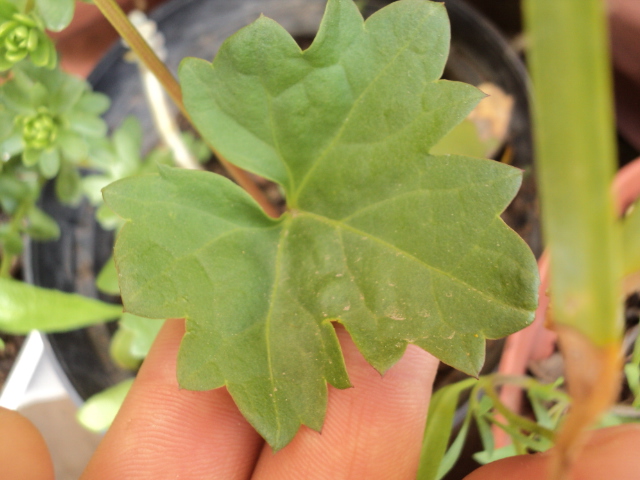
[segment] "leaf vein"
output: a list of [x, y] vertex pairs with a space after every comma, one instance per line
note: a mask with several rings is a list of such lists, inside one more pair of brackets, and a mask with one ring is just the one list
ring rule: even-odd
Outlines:
[[365, 237], [385, 247], [400, 253], [410, 259], [430, 270], [463, 286], [485, 298], [487, 298], [494, 302], [507, 308], [530, 314], [529, 310], [524, 308], [508, 304], [499, 298], [490, 295], [480, 290], [448, 272], [447, 272], [427, 263], [414, 255], [401, 249], [393, 244], [371, 234], [351, 226], [329, 218], [309, 212], [300, 212], [300, 215], [306, 215], [315, 219], [320, 222], [328, 224], [337, 229], [343, 229], [351, 232], [357, 235]]
[[[354, 101], [352, 106], [346, 115], [342, 125], [331, 142], [323, 152], [313, 161], [311, 166], [307, 171], [300, 182], [300, 186], [293, 196], [291, 205], [296, 205], [300, 196], [307, 184], [313, 173], [328, 155], [331, 150], [337, 145], [349, 123], [349, 117], [355, 109], [363, 100], [367, 93], [377, 82], [382, 76], [409, 47], [415, 41], [412, 37], [406, 44], [399, 48], [397, 52], [378, 72], [368, 85], [362, 91], [358, 97]], [[429, 18], [434, 14], [430, 11], [424, 18], [420, 24], [420, 26], [427, 22]], [[365, 27], [363, 31], [366, 36], [367, 33]]]

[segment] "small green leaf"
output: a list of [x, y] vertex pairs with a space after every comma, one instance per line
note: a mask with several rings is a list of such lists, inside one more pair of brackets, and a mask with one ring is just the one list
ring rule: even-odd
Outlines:
[[3, 140], [3, 141], [0, 145], [0, 153], [3, 157], [10, 158], [24, 151], [24, 145], [22, 141], [22, 135], [19, 133], [15, 133], [9, 137]]
[[484, 451], [487, 455], [491, 455], [495, 450], [495, 446], [494, 437], [490, 422], [487, 419], [485, 415], [481, 415], [475, 412], [475, 417], [476, 423], [483, 447], [484, 447]]
[[141, 365], [141, 359], [131, 354], [131, 345], [134, 339], [134, 332], [127, 329], [119, 328], [115, 333], [111, 340], [109, 351], [111, 357], [118, 366], [124, 369], [135, 370]]
[[471, 412], [468, 412], [456, 437], [442, 459], [438, 469], [437, 480], [442, 479], [453, 467], [461, 455], [468, 432], [472, 417]]
[[27, 215], [27, 220], [28, 222], [25, 231], [32, 239], [44, 241], [57, 239], [60, 235], [60, 230], [58, 225], [54, 218], [47, 214], [39, 208], [35, 206], [32, 206]]
[[85, 159], [89, 152], [89, 147], [82, 135], [76, 132], [68, 130], [60, 131], [57, 142], [66, 158], [73, 162], [79, 162]]
[[54, 148], [49, 148], [51, 149], [43, 150], [41, 153], [39, 161], [39, 169], [44, 178], [49, 179], [53, 178], [59, 173], [61, 161], [60, 156], [58, 149]]
[[118, 179], [128, 176], [134, 173], [139, 169], [142, 162], [141, 157], [142, 140], [143, 136], [140, 122], [134, 117], [127, 117], [121, 126], [114, 133], [112, 138], [115, 149], [116, 164], [111, 166], [114, 177]]
[[112, 230], [117, 228], [122, 225], [122, 221], [120, 217], [109, 207], [107, 205], [103, 204], [96, 210], [95, 217], [103, 229], [108, 230]]
[[81, 188], [82, 182], [79, 171], [74, 165], [67, 161], [63, 161], [61, 168], [55, 182], [55, 191], [58, 198], [62, 203], [70, 205], [75, 205], [81, 200], [82, 190]]
[[117, 384], [89, 398], [79, 410], [77, 416], [78, 421], [87, 429], [94, 432], [101, 432], [109, 428], [126, 397], [133, 383], [134, 379], [128, 379]]
[[133, 337], [130, 346], [131, 355], [139, 359], [143, 359], [147, 356], [156, 337], [162, 327], [164, 320], [145, 318], [125, 313], [120, 320], [120, 327], [133, 333]]
[[473, 387], [477, 381], [473, 379], [469, 379], [441, 388], [434, 393], [431, 399], [423, 441], [417, 480], [434, 480], [438, 478], [439, 468], [448, 446], [453, 426], [453, 421], [458, 405], [459, 396], [465, 390]]
[[76, 109], [96, 115], [99, 115], [105, 112], [110, 107], [110, 100], [108, 96], [97, 92], [85, 92], [83, 96], [79, 100], [76, 105]]
[[43, 151], [41, 150], [31, 148], [27, 148], [23, 151], [22, 158], [24, 165], [30, 167], [34, 166], [38, 164], [43, 153]]
[[35, 329], [50, 332], [65, 331], [83, 327], [119, 317], [121, 313], [121, 307], [78, 295], [37, 287], [13, 280], [0, 278], [0, 330], [12, 334], [26, 334]]
[[60, 31], [69, 25], [73, 16], [75, 5], [74, 0], [36, 0], [36, 10], [44, 22], [47, 29], [53, 31]]
[[107, 131], [107, 125], [102, 119], [90, 113], [78, 111], [72, 111], [66, 116], [70, 129], [84, 136], [99, 137], [106, 135]]
[[50, 94], [48, 100], [49, 107], [54, 113], [61, 114], [70, 111], [73, 107], [77, 105], [80, 99], [86, 91], [86, 82], [71, 75], [60, 75], [58, 80], [54, 88], [50, 88]]
[[118, 277], [113, 258], [112, 256], [106, 261], [96, 279], [96, 286], [101, 292], [112, 295], [119, 295], [120, 291], [118, 283]]

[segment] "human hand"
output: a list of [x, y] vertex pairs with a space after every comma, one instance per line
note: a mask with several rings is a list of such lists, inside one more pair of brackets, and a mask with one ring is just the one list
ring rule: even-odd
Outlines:
[[[175, 360], [185, 324], [179, 320], [170, 320], [165, 325], [144, 364], [124, 405], [83, 475], [82, 480], [141, 479], [175, 478], [188, 479], [355, 479], [413, 480], [417, 469], [425, 419], [437, 362], [432, 356], [412, 346], [401, 361], [382, 377], [366, 363], [342, 327], [337, 329], [354, 389], [340, 390], [330, 387], [328, 411], [322, 434], [303, 427], [291, 443], [275, 455], [242, 416], [224, 388], [202, 393], [180, 390], [175, 379]], [[0, 409], [0, 463], [3, 479], [53, 480], [53, 468], [43, 440], [33, 426], [15, 412]], [[628, 425], [620, 428], [597, 431], [579, 460], [576, 479], [591, 480], [610, 478], [621, 480], [636, 478], [640, 467], [640, 458], [634, 454], [640, 441], [640, 426]], [[517, 478], [521, 480], [545, 478], [549, 455], [533, 455], [512, 458], [486, 466], [470, 475], [466, 480], [485, 480]]]
[[415, 478], [431, 388], [437, 367], [437, 359], [416, 347], [410, 346], [402, 359], [382, 377], [366, 363], [343, 328], [337, 328], [351, 380], [355, 388], [340, 391], [329, 386], [329, 399], [326, 419], [321, 435], [303, 426], [291, 443], [275, 455], [242, 416], [225, 389], [202, 392], [179, 390], [176, 378], [176, 356], [184, 328], [184, 321], [170, 319], [161, 331], [122, 408], [83, 475], [82, 480], [174, 478], [201, 480], [206, 478], [227, 479], [403, 479]]

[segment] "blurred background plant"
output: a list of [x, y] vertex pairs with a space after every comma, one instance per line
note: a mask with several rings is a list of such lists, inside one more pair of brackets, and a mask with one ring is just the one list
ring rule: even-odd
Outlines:
[[[56, 198], [65, 205], [77, 206], [85, 197], [95, 207], [97, 220], [105, 230], [117, 230], [122, 223], [102, 202], [101, 189], [109, 183], [128, 176], [153, 171], [158, 163], [175, 165], [174, 151], [178, 149], [181, 157], [188, 156], [195, 168], [209, 155], [207, 147], [190, 133], [181, 134], [174, 125], [168, 142], [174, 149], [160, 145], [142, 156], [142, 129], [137, 118], [129, 117], [110, 136], [102, 114], [109, 108], [110, 100], [106, 95], [92, 91], [89, 82], [61, 70], [54, 44], [45, 30], [58, 33], [71, 22], [76, 4], [74, 0], [0, 0], [0, 163], [0, 333], [24, 336], [34, 329], [46, 332], [65, 331], [120, 318], [119, 328], [114, 334], [110, 351], [116, 364], [135, 372], [145, 355], [163, 322], [123, 314], [120, 305], [61, 291], [33, 286], [22, 281], [21, 256], [28, 240], [45, 241], [56, 240], [61, 235], [57, 222], [38, 205], [42, 190], [48, 182], [53, 182]], [[109, 405], [122, 396], [128, 381], [90, 402], [80, 419], [93, 430], [102, 430], [109, 424], [113, 407], [104, 409], [101, 402], [106, 398]], [[97, 288], [117, 301], [119, 292], [115, 267], [111, 258], [97, 277]], [[159, 109], [166, 100], [156, 92], [153, 101]], [[152, 25], [146, 28], [150, 36], [157, 35]], [[144, 24], [145, 16], [138, 12], [139, 23]]]

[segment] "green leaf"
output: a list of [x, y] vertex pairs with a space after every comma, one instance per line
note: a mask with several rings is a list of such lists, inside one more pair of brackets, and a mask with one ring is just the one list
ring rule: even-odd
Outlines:
[[442, 479], [453, 467], [461, 455], [468, 432], [472, 417], [471, 412], [468, 412], [456, 437], [442, 459], [438, 469], [437, 480]]
[[78, 169], [72, 164], [64, 160], [55, 182], [55, 191], [57, 196], [60, 201], [66, 204], [73, 205], [77, 204], [81, 200], [82, 190], [82, 181]]
[[60, 230], [58, 225], [54, 218], [47, 214], [35, 205], [32, 206], [27, 215], [27, 224], [25, 231], [32, 239], [44, 241], [57, 239], [60, 235]]
[[120, 325], [122, 329], [132, 332], [133, 336], [130, 346], [130, 352], [133, 357], [140, 359], [144, 359], [147, 355], [157, 335], [164, 324], [164, 320], [152, 319], [140, 317], [126, 313], [120, 319]]
[[89, 398], [79, 410], [77, 414], [78, 421], [87, 429], [94, 432], [101, 432], [109, 428], [121, 406], [133, 383], [134, 379], [127, 379]]
[[54, 112], [59, 114], [67, 112], [75, 106], [86, 91], [87, 85], [84, 81], [71, 75], [59, 74], [54, 88], [49, 87], [50, 93], [48, 100], [49, 108]]
[[107, 124], [100, 118], [91, 113], [73, 110], [67, 114], [66, 118], [69, 123], [70, 129], [84, 136], [99, 137], [106, 135], [107, 131]]
[[65, 28], [70, 23], [73, 16], [75, 5], [74, 0], [36, 0], [36, 10], [44, 22], [47, 29], [54, 31], [59, 31]]
[[143, 133], [140, 123], [135, 117], [130, 116], [126, 118], [120, 128], [115, 131], [112, 138], [115, 150], [115, 154], [116, 162], [110, 167], [113, 173], [114, 179], [119, 179], [131, 175], [137, 171], [142, 163], [140, 153], [141, 153]]
[[441, 388], [434, 393], [430, 402], [423, 442], [419, 468], [416, 480], [435, 480], [438, 476], [439, 467], [447, 449], [453, 426], [454, 417], [457, 409], [459, 396], [463, 391], [472, 387], [477, 381], [473, 379], [469, 379]]
[[59, 151], [55, 148], [50, 148], [50, 149], [41, 151], [39, 161], [39, 169], [44, 178], [50, 179], [54, 177], [58, 174], [60, 167], [61, 160]]
[[118, 276], [112, 256], [106, 261], [96, 279], [96, 286], [101, 292], [112, 295], [119, 295], [120, 291], [118, 283]]
[[108, 96], [97, 92], [85, 92], [83, 96], [79, 100], [76, 105], [76, 109], [97, 115], [104, 113], [110, 107], [110, 100]]
[[104, 189], [105, 202], [128, 222], [120, 233], [115, 255], [126, 312], [153, 318], [187, 317], [187, 330], [177, 361], [181, 387], [204, 391], [226, 385], [242, 412], [275, 449], [285, 446], [302, 424], [320, 430], [327, 400], [326, 382], [343, 389], [350, 385], [332, 321], [343, 323], [367, 360], [382, 373], [400, 359], [408, 343], [416, 344], [467, 373], [477, 374], [483, 362], [485, 338], [498, 338], [524, 327], [532, 320], [537, 298], [537, 268], [525, 243], [498, 218], [519, 187], [521, 172], [489, 160], [429, 155], [429, 148], [468, 113], [482, 96], [473, 86], [437, 80], [443, 70], [449, 44], [449, 26], [443, 5], [419, 0], [399, 0], [370, 17], [366, 25], [352, 0], [330, 0], [316, 40], [304, 53], [280, 26], [264, 17], [232, 36], [221, 48], [213, 65], [201, 60], [186, 60], [179, 69], [185, 102], [200, 132], [227, 160], [279, 183], [286, 191], [288, 210], [279, 220], [269, 219], [238, 186], [214, 174], [160, 167], [160, 174], [119, 181]]
[[13, 280], [0, 278], [0, 331], [13, 334], [26, 334], [32, 330], [36, 329], [48, 332], [66, 331], [86, 326], [119, 317], [121, 313], [121, 307], [78, 295], [38, 287]]
[[74, 162], [79, 162], [87, 156], [89, 151], [89, 147], [81, 134], [68, 130], [62, 130], [58, 137], [58, 143], [65, 157]]
[[141, 365], [141, 359], [132, 355], [131, 352], [131, 347], [134, 337], [134, 333], [130, 330], [119, 328], [112, 337], [109, 350], [110, 356], [119, 367], [130, 370], [135, 370]]

